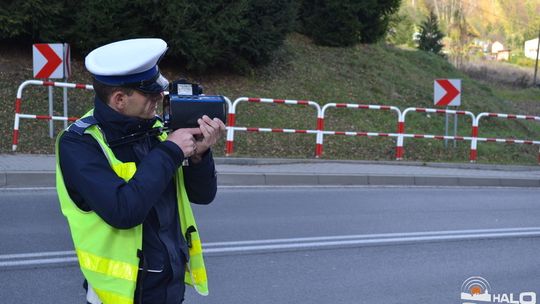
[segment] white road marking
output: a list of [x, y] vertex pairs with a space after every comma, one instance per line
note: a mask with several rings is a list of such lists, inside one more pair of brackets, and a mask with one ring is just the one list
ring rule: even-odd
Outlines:
[[[409, 188], [448, 189], [516, 189], [539, 190], [539, 187], [522, 187], [500, 186], [474, 186], [452, 185], [333, 185], [315, 184], [313, 185], [217, 185], [218, 189], [229, 190], [252, 189], [307, 189], [323, 189], [330, 188], [328, 189], [337, 188], [365, 188], [369, 189], [378, 188], [394, 188], [398, 189]], [[56, 191], [56, 187], [0, 187], [0, 192], [21, 191]]]
[[52, 191], [52, 190], [56, 191], [56, 187], [0, 187], [0, 192], [4, 191], [8, 192], [6, 191]]
[[[471, 230], [459, 230], [394, 233], [330, 236], [295, 238], [217, 242], [203, 243], [205, 254], [215, 255], [237, 253], [235, 254], [250, 253], [264, 253], [309, 249], [335, 248], [397, 244], [406, 244], [426, 242], [456, 241], [461, 240], [490, 239], [521, 237], [540, 237], [540, 227], [525, 227], [523, 228], [481, 229]], [[34, 266], [56, 264], [76, 263], [77, 259], [74, 251], [53, 251], [49, 252], [41, 252], [0, 255], [0, 269], [19, 266]]]

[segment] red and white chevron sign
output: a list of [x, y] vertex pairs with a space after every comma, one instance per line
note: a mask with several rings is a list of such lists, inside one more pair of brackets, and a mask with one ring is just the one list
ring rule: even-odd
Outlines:
[[52, 44], [33, 44], [33, 66], [34, 78], [64, 78], [64, 44], [58, 43]]
[[434, 82], [434, 106], [459, 106], [461, 103], [461, 79], [436, 79]]

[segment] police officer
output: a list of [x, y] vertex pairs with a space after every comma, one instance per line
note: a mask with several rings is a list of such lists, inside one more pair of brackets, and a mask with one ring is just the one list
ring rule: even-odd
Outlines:
[[[167, 45], [162, 39], [147, 38], [120, 41], [97, 48], [86, 57], [85, 64], [93, 79], [95, 94], [94, 108], [60, 135], [57, 140], [57, 189], [62, 211], [68, 221], [87, 292], [86, 301], [92, 304], [164, 303], [173, 304], [183, 303], [185, 283], [192, 285], [202, 295], [208, 294], [206, 275], [198, 231], [189, 203], [207, 204], [214, 200], [217, 186], [214, 162], [210, 148], [224, 135], [225, 127], [222, 121], [204, 116], [198, 120], [199, 128], [179, 129], [167, 135], [156, 131], [163, 125], [156, 115], [156, 106], [162, 99], [168, 83], [159, 71], [157, 64], [167, 49]], [[188, 159], [187, 167], [181, 164]]]

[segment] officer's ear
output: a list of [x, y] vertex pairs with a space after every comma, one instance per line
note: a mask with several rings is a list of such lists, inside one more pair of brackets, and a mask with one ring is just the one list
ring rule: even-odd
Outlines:
[[109, 106], [114, 109], [118, 112], [123, 113], [127, 106], [128, 96], [126, 93], [120, 90], [117, 90], [112, 93], [109, 98]]

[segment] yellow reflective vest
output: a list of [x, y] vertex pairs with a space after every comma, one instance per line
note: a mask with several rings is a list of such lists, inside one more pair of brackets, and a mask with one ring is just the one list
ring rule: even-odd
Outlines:
[[[62, 212], [68, 221], [80, 267], [84, 276], [104, 304], [133, 304], [139, 267], [139, 260], [138, 253], [142, 248], [142, 224], [130, 229], [118, 229], [109, 225], [93, 211], [83, 211], [72, 201], [65, 186], [59, 162], [60, 156], [58, 146], [62, 132], [58, 137], [56, 143], [56, 185]], [[197, 292], [202, 295], [208, 295], [207, 277], [203, 259], [201, 241], [184, 185], [182, 169], [180, 166], [175, 176], [177, 199], [182, 235], [188, 239], [189, 253], [189, 260], [186, 266], [185, 283], [194, 287]], [[124, 163], [118, 160], [106, 143], [102, 132], [96, 124], [87, 128], [84, 133], [90, 135], [98, 142], [114, 172], [127, 182], [132, 178], [136, 171], [136, 165], [133, 161]], [[166, 137], [166, 133], [158, 137], [162, 142]], [[154, 127], [160, 127], [162, 123], [158, 121]], [[92, 115], [93, 111], [89, 111], [84, 117]]]

